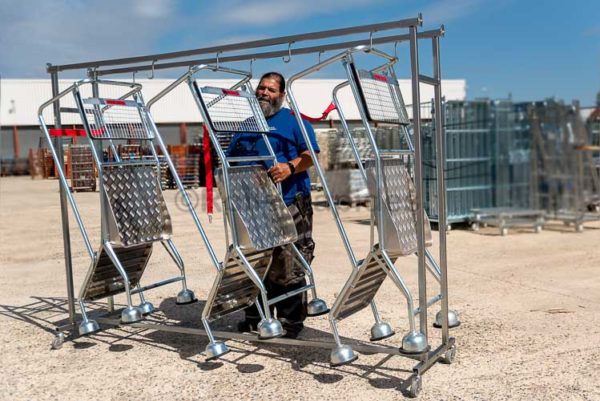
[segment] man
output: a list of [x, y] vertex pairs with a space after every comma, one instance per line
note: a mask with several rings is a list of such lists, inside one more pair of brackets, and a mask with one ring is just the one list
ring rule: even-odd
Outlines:
[[[309, 265], [313, 258], [315, 244], [312, 238], [312, 217], [313, 213], [310, 192], [310, 180], [306, 170], [312, 166], [313, 162], [295, 117], [289, 109], [282, 107], [285, 96], [285, 78], [277, 72], [270, 72], [263, 75], [256, 90], [256, 96], [270, 128], [268, 139], [277, 157], [277, 164], [269, 167], [268, 172], [273, 181], [281, 184], [283, 199], [293, 217], [298, 235], [296, 245]], [[280, 247], [274, 249], [272, 262], [264, 282], [270, 299], [306, 285], [305, 273], [301, 267], [294, 263], [292, 255]], [[270, 308], [277, 311], [277, 316], [286, 332], [286, 337], [295, 338], [302, 329], [307, 313], [306, 293], [304, 292], [279, 302]], [[227, 151], [227, 156], [253, 156], [269, 154], [261, 135], [253, 134], [235, 135]], [[238, 326], [239, 331], [247, 331], [255, 329], [260, 319], [258, 311], [254, 305], [246, 309], [245, 318]], [[303, 122], [315, 151], [319, 152], [313, 128], [309, 123]]]

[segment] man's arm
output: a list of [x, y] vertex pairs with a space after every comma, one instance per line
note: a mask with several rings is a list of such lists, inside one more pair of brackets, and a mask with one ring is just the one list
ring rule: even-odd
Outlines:
[[[292, 170], [288, 163], [278, 163], [269, 169], [269, 173], [274, 181], [278, 183], [283, 181], [292, 175]], [[294, 173], [305, 171], [313, 165], [313, 161], [309, 150], [303, 151], [298, 158], [288, 161], [293, 165], [294, 169]]]

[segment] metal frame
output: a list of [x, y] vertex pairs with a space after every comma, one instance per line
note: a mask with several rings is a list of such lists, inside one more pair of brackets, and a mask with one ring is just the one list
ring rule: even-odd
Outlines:
[[[337, 364], [349, 363], [356, 359], [351, 347], [341, 344], [335, 321], [340, 315], [341, 306], [349, 292], [357, 286], [362, 288], [360, 276], [368, 270], [372, 260], [377, 260], [381, 268], [387, 273], [406, 296], [409, 308], [410, 333], [406, 336], [404, 344], [414, 343], [416, 331], [412, 319], [417, 313], [420, 317], [420, 333], [427, 340], [427, 307], [438, 301], [442, 300], [442, 312], [439, 314], [443, 340], [438, 350], [447, 350], [448, 338], [448, 315], [445, 240], [445, 230], [440, 230], [440, 258], [442, 267], [437, 270], [432, 266], [437, 266], [431, 254], [426, 251], [424, 224], [426, 218], [422, 205], [422, 189], [420, 137], [420, 109], [416, 106], [413, 110], [414, 131], [416, 147], [409, 146], [408, 154], [414, 153], [415, 161], [414, 170], [415, 174], [417, 205], [417, 233], [419, 268], [419, 308], [412, 308], [412, 298], [408, 289], [394, 267], [395, 255], [387, 254], [385, 230], [381, 225], [378, 230], [379, 243], [376, 248], [373, 243], [375, 218], [371, 220], [371, 243], [373, 251], [364, 260], [357, 262], [327, 184], [323, 171], [316, 162], [315, 166], [335, 221], [350, 259], [353, 270], [330, 313], [330, 320], [337, 347], [332, 352], [332, 363]], [[343, 52], [297, 74], [288, 80], [288, 100], [296, 115], [306, 142], [308, 136], [302, 125], [299, 117], [300, 113], [292, 89], [294, 81], [341, 60], [345, 66], [356, 100], [362, 97], [354, 79], [357, 75], [349, 68], [353, 53], [362, 51], [372, 53], [385, 58], [389, 62], [374, 70], [388, 69], [396, 62], [394, 58], [371, 47], [361, 46]], [[417, 46], [416, 30], [411, 30], [411, 64], [413, 75], [413, 104], [419, 104], [418, 81], [434, 85], [437, 105], [441, 107], [441, 84], [439, 64], [439, 41], [433, 39], [434, 78], [418, 75]], [[367, 122], [368, 116], [360, 102], [356, 102], [375, 155], [377, 188], [383, 188], [382, 178], [383, 176], [381, 156], [374, 137]], [[440, 282], [440, 294], [428, 301], [426, 293], [425, 270], [426, 265]], [[377, 215], [377, 221], [381, 222], [385, 221], [383, 196], [376, 195], [373, 213]], [[436, 113], [436, 127], [440, 128], [437, 140], [439, 144], [437, 156], [438, 160], [443, 160], [443, 138], [441, 138], [441, 114]], [[440, 205], [442, 221], [446, 221], [445, 208], [445, 186], [442, 180], [439, 190], [441, 194]], [[366, 178], [357, 149], [353, 145], [353, 151], [361, 170]], [[418, 347], [417, 353], [427, 354], [427, 342]], [[340, 116], [344, 130], [348, 136], [349, 130], [341, 112]], [[334, 102], [339, 106], [336, 94], [345, 82], [334, 89]], [[371, 302], [377, 325], [379, 321], [375, 305]], [[309, 146], [313, 160], [317, 160], [315, 151]], [[438, 167], [438, 173], [443, 179], [443, 169]], [[391, 78], [396, 79], [392, 69]], [[402, 123], [401, 111], [398, 112]], [[353, 144], [351, 135], [348, 140]], [[441, 167], [444, 163], [436, 163]], [[431, 267], [425, 262], [430, 261]], [[425, 369], [430, 365], [424, 364]]]
[[[167, 209], [162, 198], [158, 176], [152, 179], [152, 173], [158, 175], [159, 159], [152, 146], [153, 158], [145, 161], [124, 161], [120, 159], [111, 137], [98, 138], [91, 127], [88, 117], [88, 113], [93, 113], [96, 119], [93, 123], [104, 123], [101, 116], [115, 106], [125, 106], [137, 116], [146, 135], [145, 139], [152, 143], [156, 141], [173, 172], [174, 167], [160, 136], [143, 102], [140, 85], [133, 83], [100, 80], [91, 78], [76, 82], [39, 107], [38, 116], [41, 128], [47, 140], [58, 170], [60, 187], [70, 205], [91, 261], [91, 265], [78, 297], [74, 296], [71, 262], [70, 258], [66, 258], [68, 286], [69, 324], [56, 329], [60, 332], [74, 330], [77, 324], [75, 312], [75, 301], [79, 304], [82, 320], [78, 327], [79, 334], [84, 335], [97, 331], [99, 327], [96, 322], [88, 318], [84, 304], [86, 299], [95, 299], [99, 296], [89, 298], [87, 285], [91, 282], [96, 267], [107, 269], [115, 268], [122, 281], [123, 288], [116, 286], [118, 282], [111, 283], [103, 290], [101, 298], [108, 297], [110, 310], [113, 307], [112, 295], [125, 291], [128, 307], [123, 311], [122, 318], [124, 323], [139, 321], [142, 315], [150, 313], [155, 309], [144, 297], [144, 291], [180, 281], [183, 288], [177, 296], [178, 304], [192, 303], [196, 300], [193, 292], [187, 288], [184, 263], [170, 237], [170, 222]], [[62, 166], [60, 152], [60, 141], [61, 137], [57, 137], [58, 151], [55, 147], [43, 115], [45, 109], [71, 93], [78, 107], [74, 109], [63, 109], [55, 107], [55, 119], [59, 121], [60, 113], [79, 113], [99, 175], [100, 185], [101, 231], [101, 244], [99, 252], [94, 251], [75, 200], [70, 192], [66, 176]], [[163, 232], [158, 236], [130, 239], [121, 236], [114, 210], [104, 185], [105, 171], [107, 169], [131, 169], [139, 172], [141, 168], [150, 173], [148, 185], [153, 188], [161, 208], [158, 212], [162, 217]], [[170, 255], [180, 272], [179, 276], [167, 279], [141, 287], [139, 281], [152, 252], [152, 243], [159, 241]], [[133, 88], [116, 100], [104, 100], [99, 98], [99, 87], [106, 85]], [[141, 263], [132, 276], [127, 272], [128, 268], [121, 255], [131, 255]], [[115, 158], [115, 162], [105, 162], [101, 152], [106, 141]], [[83, 100], [79, 89], [84, 85], [92, 85], [93, 98]], [[68, 220], [68, 209], [63, 216], [63, 234], [69, 239]], [[133, 307], [132, 295], [137, 293], [140, 297], [141, 307]], [[92, 104], [93, 111], [86, 109], [85, 104]], [[123, 208], [133, 210], [130, 205], [122, 204]], [[187, 196], [181, 186], [183, 197]], [[133, 283], [137, 288], [130, 288]]]
[[[279, 337], [284, 332], [277, 327], [277, 322], [272, 318], [269, 306], [302, 292], [311, 291], [312, 299], [308, 306], [309, 316], [317, 316], [329, 312], [324, 302], [318, 298], [312, 269], [295, 245], [296, 234], [277, 245], [289, 249], [296, 263], [300, 264], [308, 277], [308, 285], [278, 297], [270, 299], [262, 282], [264, 277], [259, 277], [247, 259], [248, 251], [243, 249], [250, 247], [253, 253], [257, 244], [243, 246], [240, 236], [242, 230], [247, 232], [253, 229], [240, 217], [244, 212], [233, 202], [232, 183], [232, 175], [237, 168], [232, 164], [239, 163], [253, 163], [254, 174], [258, 174], [268, 186], [275, 188], [268, 176], [266, 170], [261, 163], [268, 162], [277, 163], [276, 156], [267, 137], [268, 126], [254, 94], [250, 92], [251, 88], [249, 84], [243, 85], [241, 91], [234, 93], [222, 89], [222, 94], [209, 102], [205, 100], [205, 95], [220, 92], [207, 88], [200, 88], [191, 75], [188, 78], [188, 83], [213, 145], [221, 162], [221, 196], [223, 201], [225, 214], [225, 232], [231, 232], [231, 241], [226, 233], [228, 250], [226, 260], [235, 259], [259, 290], [262, 303], [254, 302], [262, 318], [258, 328], [260, 338]], [[218, 127], [214, 123], [209, 108], [217, 106], [217, 102], [223, 101], [230, 96], [236, 99], [245, 98], [255, 121], [254, 133], [261, 135], [269, 154], [268, 156], [245, 157], [227, 157], [218, 136]], [[203, 320], [206, 331], [210, 332], [208, 321], [217, 291], [221, 285], [224, 272], [220, 271], [215, 281], [203, 313]], [[278, 184], [277, 199], [273, 199], [279, 215], [288, 217], [289, 223], [294, 232], [293, 220], [279, 193], [281, 189]], [[244, 135], [248, 128], [243, 124], [236, 131], [238, 135]], [[311, 306], [320, 305], [320, 308], [311, 315]], [[209, 347], [215, 348], [215, 343], [211, 342], [207, 347], [207, 353], [210, 353]], [[272, 256], [270, 252], [263, 257], [270, 261]], [[275, 225], [285, 224], [282, 218]], [[225, 132], [230, 133], [231, 129], [224, 128]], [[252, 74], [248, 72], [248, 81]], [[273, 250], [273, 244], [268, 247]], [[271, 333], [266, 327], [271, 327]], [[256, 188], [262, 188], [261, 184]]]
[[[64, 65], [47, 65], [52, 83], [53, 99], [44, 106], [53, 104], [55, 112], [55, 128], [61, 128], [60, 103], [58, 76], [61, 71], [88, 69], [88, 74], [93, 78], [106, 75], [182, 67], [193, 67], [201, 64], [224, 63], [236, 61], [265, 59], [303, 54], [321, 54], [328, 51], [348, 49], [363, 46], [370, 48], [378, 44], [408, 42], [410, 47], [411, 78], [413, 90], [413, 104], [419, 104], [419, 83], [434, 85], [436, 110], [441, 110], [441, 78], [439, 40], [444, 34], [443, 28], [418, 33], [418, 29], [422, 24], [422, 16], [392, 22], [310, 33], [179, 52], [109, 60], [104, 60]], [[409, 389], [411, 395], [416, 396], [421, 388], [421, 374], [441, 359], [451, 362], [455, 354], [454, 339], [448, 335], [448, 306], [446, 236], [445, 229], [439, 232], [440, 250], [439, 258], [442, 312], [441, 316], [442, 343], [438, 348], [419, 355], [419, 362], [413, 369]], [[425, 285], [426, 254], [425, 250], [424, 221], [421, 163], [421, 123], [419, 107], [414, 107], [413, 118], [415, 145], [415, 179], [417, 210], [420, 328], [423, 333], [427, 333], [427, 303]], [[67, 202], [73, 203], [65, 185], [65, 178], [61, 175], [60, 194], [69, 307], [71, 326], [75, 323], [70, 236], [68, 220]], [[436, 149], [438, 193], [440, 197], [439, 206], [439, 220], [446, 223], [446, 206], [443, 163], [444, 157], [444, 141], [441, 122], [438, 117], [436, 121]], [[419, 74], [418, 40], [431, 39], [434, 72], [432, 77]], [[177, 178], [172, 162], [167, 158], [169, 167], [175, 174], [178, 186], [207, 247], [211, 260], [217, 269], [221, 267], [209, 243], [191, 203]], [[311, 41], [331, 38], [331, 43], [292, 49], [291, 45], [304, 41]], [[335, 42], [332, 38], [361, 33], [369, 33], [368, 39]], [[408, 33], [373, 38], [372, 33], [407, 28]], [[337, 225], [351, 261], [356, 262], [342, 227]], [[252, 49], [265, 48], [287, 44], [287, 49], [262, 52], [248, 52]], [[326, 194], [337, 222], [339, 217], [327, 189]], [[337, 55], [326, 63], [319, 63], [319, 69], [340, 59]], [[216, 54], [216, 56], [203, 59], [194, 59], [193, 55]], [[240, 54], [224, 57], [220, 54], [231, 51], [244, 51]], [[298, 340], [278, 339], [277, 343], [296, 344]], [[53, 153], [56, 160], [61, 160], [62, 147], [58, 146], [58, 151]], [[323, 173], [316, 162], [315, 167], [325, 188]], [[151, 327], [147, 324], [137, 323], [136, 327]], [[158, 327], [154, 329], [170, 330], [166, 327]], [[80, 219], [74, 208], [75, 218]], [[166, 62], [178, 58], [183, 60]], [[158, 135], [159, 144], [164, 147]], [[313, 152], [313, 160], [317, 160]], [[58, 137], [57, 144], [61, 141]]]
[[[364, 164], [352, 133], [345, 119], [341, 105], [338, 99], [338, 92], [345, 87], [350, 85], [350, 81], [345, 81], [336, 86], [333, 91], [333, 101], [339, 114], [342, 125], [342, 130], [348, 141], [363, 180], [367, 183], [368, 179]], [[407, 149], [378, 149], [378, 153], [382, 156], [393, 157], [400, 157], [404, 159], [404, 164], [412, 165], [414, 160], [415, 149], [406, 125], [400, 122], [398, 125], [407, 145]], [[388, 62], [371, 70], [373, 74], [384, 70], [392, 80], [398, 82], [393, 67], [398, 59], [378, 51], [378, 55], [388, 59]], [[426, 267], [436, 281], [441, 284], [441, 273], [440, 268], [433, 255], [427, 248], [426, 251]], [[372, 146], [376, 145], [376, 139], [372, 133], [368, 121], [362, 121], [366, 132], [370, 134]], [[375, 221], [372, 209], [371, 228], [371, 248], [373, 248], [373, 236], [375, 228]], [[428, 307], [441, 300], [442, 295], [438, 294], [428, 301]], [[418, 314], [419, 309], [415, 310], [409, 306], [409, 321], [413, 314]], [[375, 307], [373, 308], [376, 324], [380, 321]], [[397, 110], [400, 115], [404, 110]], [[364, 106], [358, 105], [361, 111]], [[356, 270], [359, 266], [353, 266]], [[443, 116], [438, 117], [443, 120]]]

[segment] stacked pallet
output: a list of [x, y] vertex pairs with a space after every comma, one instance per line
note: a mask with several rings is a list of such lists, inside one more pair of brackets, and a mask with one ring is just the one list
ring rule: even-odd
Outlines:
[[[201, 182], [201, 176], [202, 148], [198, 145], [168, 145], [168, 150], [178, 175], [184, 187], [189, 188], [195, 188], [200, 186]], [[167, 187], [172, 188], [176, 187], [175, 181], [171, 175], [169, 176]]]
[[49, 149], [45, 148], [40, 148], [38, 150], [42, 168], [42, 176], [44, 179], [53, 178], [57, 178], [54, 160], [51, 153]]
[[75, 144], [69, 146], [67, 154], [68, 166], [68, 172], [71, 182], [71, 188], [73, 192], [88, 191], [96, 191], [96, 170], [91, 148], [90, 145], [73, 145]]

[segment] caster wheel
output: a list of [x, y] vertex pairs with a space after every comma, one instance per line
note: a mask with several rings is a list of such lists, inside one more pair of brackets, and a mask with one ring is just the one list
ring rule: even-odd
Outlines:
[[535, 233], [539, 233], [542, 232], [543, 229], [542, 226], [536, 226], [535, 229]]
[[471, 230], [474, 231], [479, 231], [479, 224], [477, 223], [472, 223], [471, 226]]
[[62, 348], [63, 345], [65, 340], [65, 336], [64, 333], [60, 332], [56, 334], [52, 342], [51, 346], [53, 350], [57, 350], [61, 348]]
[[410, 384], [408, 390], [408, 394], [410, 398], [416, 398], [419, 394], [422, 388], [422, 380], [420, 375], [413, 375], [411, 379]]
[[452, 345], [450, 349], [447, 351], [442, 359], [442, 362], [446, 364], [452, 364], [455, 358], [456, 354], [456, 345]]
[[580, 233], [584, 231], [583, 226], [582, 224], [578, 224], [577, 226], [576, 224], [576, 232]]
[[508, 229], [506, 228], [502, 228], [501, 231], [501, 236], [506, 236], [508, 233]]

